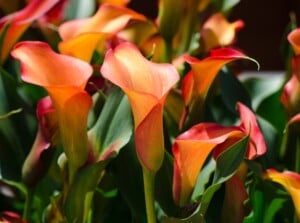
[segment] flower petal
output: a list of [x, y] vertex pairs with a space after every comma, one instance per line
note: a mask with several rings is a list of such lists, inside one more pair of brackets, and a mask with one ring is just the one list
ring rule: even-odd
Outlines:
[[228, 22], [224, 15], [220, 13], [215, 13], [204, 23], [202, 29], [201, 28], [201, 33], [204, 43], [206, 51], [216, 47], [222, 47], [230, 45], [234, 41], [235, 37], [236, 31], [240, 29], [244, 26], [244, 23], [240, 20], [238, 20], [232, 23]]
[[45, 87], [46, 88], [49, 86], [76, 86], [82, 89], [84, 89], [88, 79], [92, 74], [93, 71], [90, 65], [82, 61], [68, 56], [62, 55], [56, 53], [50, 48], [48, 44], [42, 42], [28, 41], [24, 41], [26, 42], [21, 42], [16, 45], [11, 53], [13, 57], [21, 61], [21, 76], [24, 81], [33, 84]]
[[[146, 17], [141, 14], [135, 12], [125, 7], [107, 4], [102, 4], [96, 14], [91, 18], [68, 21], [62, 24], [59, 28], [59, 33], [63, 41], [59, 43], [59, 49], [62, 53], [75, 56], [79, 55], [83, 50], [86, 55], [89, 55], [89, 57], [84, 57], [84, 61], [90, 61], [92, 53], [97, 49], [97, 43], [104, 46], [104, 40], [111, 36], [116, 34], [120, 31], [133, 19], [137, 20], [146, 21]], [[93, 36], [93, 44], [89, 43], [89, 38]], [[75, 39], [80, 38], [80, 41]]]
[[296, 29], [290, 32], [287, 38], [288, 38], [289, 43], [292, 45], [294, 52], [296, 55], [300, 54], [300, 29], [298, 29], [300, 28]]
[[[201, 123], [194, 126], [176, 138], [172, 148], [174, 156], [174, 167], [173, 190], [173, 195], [176, 202], [181, 205], [188, 203], [197, 179], [198, 174], [211, 151], [221, 145], [225, 144], [227, 148], [238, 140], [236, 139], [241, 139], [244, 135], [238, 127], [226, 127], [212, 123]], [[228, 139], [231, 143], [227, 143]], [[236, 140], [231, 140], [233, 138]]]
[[289, 193], [290, 194], [294, 204], [298, 219], [299, 221], [300, 217], [300, 175], [297, 173], [289, 171], [279, 172], [274, 169], [268, 169], [263, 176], [263, 178], [281, 184]]
[[243, 130], [245, 133], [250, 135], [250, 143], [246, 156], [249, 159], [253, 159], [264, 154], [265, 153], [267, 149], [264, 137], [261, 132], [259, 127], [255, 116], [251, 110], [247, 107], [241, 103], [239, 102], [237, 105], [239, 110], [241, 123], [240, 126]]
[[26, 7], [19, 11], [15, 13], [6, 16], [0, 19], [0, 29], [2, 33], [5, 24], [9, 23], [9, 26], [4, 38], [2, 47], [1, 52], [1, 56], [0, 60], [2, 64], [9, 53], [10, 49], [25, 31], [31, 24], [35, 20], [41, 17], [55, 5], [59, 0], [46, 0], [42, 1], [38, 0], [31, 0]]
[[179, 80], [179, 76], [174, 66], [170, 64], [158, 64], [148, 61], [133, 44], [127, 42], [119, 44], [115, 49], [111, 49], [105, 54], [104, 62], [101, 68], [101, 72], [105, 78], [109, 80], [121, 88], [128, 96], [133, 112], [135, 127], [135, 139], [138, 156], [142, 164], [151, 172], [156, 172], [161, 165], [163, 159], [164, 149], [164, 143], [162, 121], [163, 109], [163, 105], [168, 93], [175, 83]]

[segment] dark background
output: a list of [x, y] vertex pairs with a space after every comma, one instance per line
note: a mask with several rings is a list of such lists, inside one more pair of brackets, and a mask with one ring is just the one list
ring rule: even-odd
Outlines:
[[[242, 50], [249, 56], [257, 60], [260, 64], [262, 70], [284, 70], [284, 59], [281, 48], [282, 42], [286, 40], [286, 35], [287, 27], [290, 21], [290, 13], [292, 12], [300, 16], [300, 0], [241, 0], [230, 13], [229, 20], [232, 21], [239, 19], [243, 20], [245, 24], [244, 28], [238, 32], [236, 46]], [[154, 18], [157, 13], [157, 1], [153, 0], [132, 0], [130, 6], [136, 10], [145, 14], [150, 17]], [[257, 68], [249, 64], [247, 69], [253, 70]]]

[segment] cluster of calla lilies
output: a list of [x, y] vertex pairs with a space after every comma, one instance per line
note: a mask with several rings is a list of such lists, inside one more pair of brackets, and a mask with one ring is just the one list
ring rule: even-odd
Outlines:
[[[288, 47], [286, 76], [275, 89], [271, 86], [273, 82], [253, 78], [239, 79], [239, 71], [245, 63], [255, 63], [259, 68], [259, 63], [234, 46], [237, 32], [245, 25], [241, 20], [229, 22], [227, 16], [238, 1], [183, 0], [160, 0], [155, 3], [158, 10], [157, 18], [151, 18], [133, 9], [128, 1], [94, 1], [41, 0], [19, 1], [0, 1], [1, 12], [6, 15], [0, 19], [0, 171], [0, 222], [82, 222], [195, 223], [224, 222], [237, 223], [300, 222], [300, 68], [300, 30], [293, 28], [286, 38]], [[93, 2], [94, 11], [83, 18], [66, 16], [67, 9], [75, 5], [82, 7]]]

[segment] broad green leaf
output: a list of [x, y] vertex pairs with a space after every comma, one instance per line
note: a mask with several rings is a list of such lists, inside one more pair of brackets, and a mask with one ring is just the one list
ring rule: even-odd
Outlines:
[[132, 221], [136, 223], [146, 223], [146, 215], [144, 194], [143, 179], [141, 166], [138, 160], [136, 152], [133, 137], [129, 142], [125, 147], [125, 148], [121, 150], [119, 154], [116, 158], [112, 160], [111, 170], [115, 177], [116, 184], [122, 196], [126, 201], [131, 211], [132, 217]]
[[236, 113], [236, 106], [237, 102], [241, 102], [246, 105], [246, 106], [251, 107], [251, 99], [248, 92], [247, 91], [240, 81], [234, 76], [234, 74], [227, 69], [223, 69], [221, 75], [219, 76], [220, 78], [221, 95], [224, 102], [227, 107], [231, 112]]
[[97, 159], [102, 160], [109, 158], [107, 157], [115, 156], [123, 146], [127, 144], [132, 134], [133, 128], [133, 124], [130, 105], [127, 98], [124, 94], [119, 88], [115, 87], [110, 93], [97, 121], [94, 126], [89, 132], [89, 137], [93, 145], [95, 154], [97, 154]]
[[[266, 98], [262, 101], [257, 109], [257, 114], [264, 118], [266, 120], [274, 126], [279, 133], [283, 132], [286, 122], [286, 112], [283, 106], [280, 102], [281, 92], [282, 94], [281, 90], [275, 92], [268, 97]], [[272, 115], [269, 114], [272, 113]]]

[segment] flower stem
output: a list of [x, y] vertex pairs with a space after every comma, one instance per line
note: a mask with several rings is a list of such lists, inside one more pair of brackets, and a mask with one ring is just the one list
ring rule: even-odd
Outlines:
[[147, 223], [156, 223], [156, 217], [154, 205], [154, 189], [155, 177], [155, 173], [151, 173], [149, 170], [144, 167], [143, 168], [143, 173], [144, 189], [145, 199], [146, 209], [147, 219]]
[[33, 198], [33, 190], [31, 189], [27, 189], [26, 199], [24, 209], [22, 219], [23, 217], [23, 220], [27, 221], [28, 219], [31, 207]]

